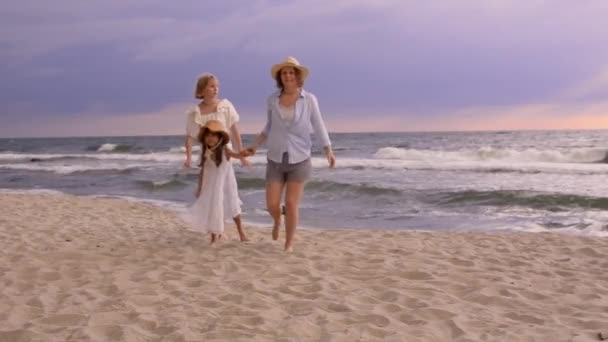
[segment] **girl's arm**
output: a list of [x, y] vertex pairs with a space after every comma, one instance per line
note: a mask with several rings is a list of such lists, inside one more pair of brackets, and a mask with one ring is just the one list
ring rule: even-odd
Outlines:
[[227, 147], [225, 149], [226, 156], [231, 158], [235, 158], [238, 159], [243, 158], [243, 157], [241, 153], [237, 153]]
[[269, 97], [267, 101], [267, 120], [265, 125], [262, 131], [256, 138], [253, 144], [244, 151], [245, 155], [249, 156], [255, 154], [258, 147], [266, 141], [268, 135], [271, 128], [271, 121], [272, 117], [271, 112], [271, 97]]

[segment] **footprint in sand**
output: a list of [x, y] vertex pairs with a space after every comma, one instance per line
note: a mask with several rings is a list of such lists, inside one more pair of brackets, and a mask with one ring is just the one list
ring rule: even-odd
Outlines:
[[243, 297], [242, 295], [234, 294], [228, 294], [218, 298], [224, 302], [229, 302], [235, 304], [241, 304], [243, 301]]
[[296, 316], [303, 316], [310, 315], [314, 310], [316, 306], [313, 301], [288, 301], [284, 303], [287, 308], [287, 312], [291, 315]]
[[39, 320], [38, 323], [50, 325], [65, 326], [75, 326], [80, 325], [87, 320], [86, 316], [74, 314], [60, 314], [58, 315], [53, 315]]
[[412, 315], [408, 314], [403, 314], [399, 316], [399, 320], [403, 323], [412, 326], [422, 326], [427, 324], [429, 322], [417, 318]]
[[544, 324], [544, 320], [538, 318], [533, 316], [527, 315], [520, 315], [516, 313], [512, 312], [505, 314], [504, 316], [512, 320], [530, 324], [542, 325]]

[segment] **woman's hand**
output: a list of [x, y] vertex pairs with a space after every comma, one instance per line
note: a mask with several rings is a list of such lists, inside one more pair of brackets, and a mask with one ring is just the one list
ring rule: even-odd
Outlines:
[[335, 166], [336, 159], [331, 148], [332, 147], [327, 147], [326, 146], [325, 151], [329, 166], [329, 168], [334, 168]]

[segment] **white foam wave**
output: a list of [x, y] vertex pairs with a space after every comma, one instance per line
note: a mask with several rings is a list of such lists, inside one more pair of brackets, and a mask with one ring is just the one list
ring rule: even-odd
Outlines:
[[104, 144], [103, 144], [96, 150], [99, 152], [106, 152], [113, 151], [117, 148], [118, 144], [106, 143]]
[[[434, 161], [429, 158], [409, 159], [382, 159], [377, 157], [373, 159], [359, 158], [341, 158], [338, 155], [335, 168], [339, 169], [343, 168], [381, 170], [403, 170], [407, 169], [422, 170], [438, 170], [449, 171], [512, 172], [537, 173], [544, 172], [550, 173], [567, 174], [573, 173], [578, 174], [608, 174], [608, 164], [594, 163], [577, 163], [523, 162], [516, 163], [506, 160], [452, 160], [436, 158]], [[322, 157], [313, 157], [311, 160], [313, 168], [318, 169], [324, 169], [328, 168], [328, 163], [326, 158]], [[256, 155], [248, 158], [253, 165], [265, 165], [267, 161], [266, 155]], [[239, 164], [238, 160], [232, 161]]]
[[606, 156], [607, 150], [598, 148], [583, 148], [563, 150], [550, 150], [528, 149], [524, 150], [506, 149], [501, 149], [485, 146], [475, 150], [443, 151], [407, 149], [394, 147], [384, 147], [379, 149], [373, 156], [378, 159], [389, 159], [432, 162], [450, 162], [473, 161], [477, 162], [488, 161], [505, 161], [519, 163], [539, 162], [548, 163], [592, 163], [601, 160]]
[[[184, 153], [186, 152], [186, 148], [183, 146], [179, 146], [177, 147], [171, 147], [169, 150], [169, 152], [174, 153]], [[199, 145], [196, 145], [192, 146], [192, 151], [195, 152], [200, 152], [201, 148], [201, 146]]]
[[31, 154], [9, 153], [0, 153], [0, 161], [5, 160], [11, 161], [18, 160], [28, 161], [33, 160], [40, 161], [44, 161], [61, 158], [83, 158], [101, 160], [118, 160], [139, 161], [162, 162], [170, 163], [183, 162], [184, 158], [183, 156], [167, 152], [159, 152], [155, 153], [139, 154], [115, 153], [95, 154], [91, 153], [87, 154]]
[[578, 228], [575, 226], [560, 228], [547, 228], [535, 223], [529, 223], [518, 226], [510, 227], [509, 230], [528, 232], [533, 233], [547, 233], [545, 232], [565, 234], [576, 236], [604, 237], [608, 237], [608, 230], [606, 230], [606, 221], [594, 220], [586, 220], [583, 224], [585, 228]]
[[117, 164], [113, 163], [93, 165], [51, 165], [47, 164], [45, 165], [32, 163], [30, 164], [0, 164], [0, 169], [17, 170], [37, 171], [52, 172], [58, 174], [70, 174], [79, 172], [94, 171], [122, 171], [140, 168], [151, 167], [147, 164]]
[[36, 194], [57, 195], [64, 195], [66, 194], [60, 191], [48, 189], [1, 189], [0, 187], [0, 193], [7, 194]]

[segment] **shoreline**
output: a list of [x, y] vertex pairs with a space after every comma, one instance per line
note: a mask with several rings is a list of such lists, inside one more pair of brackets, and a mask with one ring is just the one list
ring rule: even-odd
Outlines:
[[282, 243], [270, 240], [270, 227], [245, 227], [251, 241], [241, 244], [232, 225], [227, 226], [228, 239], [211, 248], [205, 235], [189, 231], [173, 211], [149, 204], [118, 199], [60, 195], [0, 193], [0, 256], [0, 340], [21, 341], [123, 341], [182, 341], [217, 340], [246, 341], [300, 340], [440, 341], [595, 341], [599, 333], [608, 337], [608, 282], [607, 239], [554, 233], [434, 232], [382, 230], [299, 229], [293, 254], [282, 253]]

